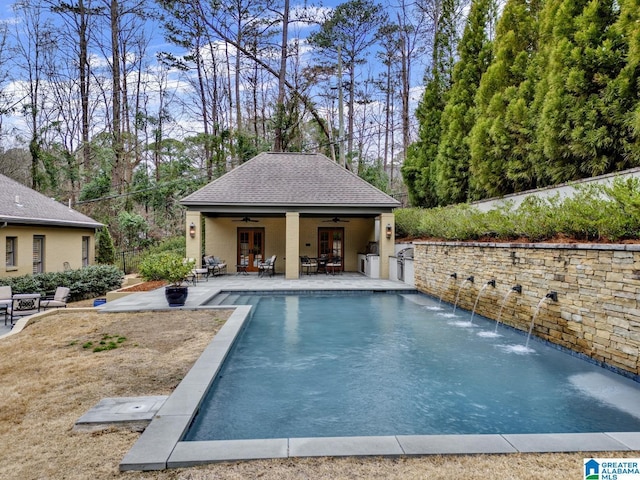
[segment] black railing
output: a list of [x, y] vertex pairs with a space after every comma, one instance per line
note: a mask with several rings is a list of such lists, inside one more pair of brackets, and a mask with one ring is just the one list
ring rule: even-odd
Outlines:
[[116, 256], [115, 266], [122, 270], [126, 274], [137, 273], [143, 252], [140, 250], [132, 250], [128, 251], [123, 251], [119, 252]]

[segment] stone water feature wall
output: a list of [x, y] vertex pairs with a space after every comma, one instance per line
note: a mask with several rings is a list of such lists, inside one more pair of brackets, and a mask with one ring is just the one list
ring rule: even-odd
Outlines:
[[[415, 242], [415, 284], [419, 290], [453, 304], [459, 293], [458, 306], [471, 311], [477, 299], [476, 313], [494, 319], [501, 317], [501, 321], [520, 330], [528, 331], [537, 306], [541, 305], [533, 329], [533, 334], [551, 342], [568, 348], [640, 379], [640, 245], [479, 243], [447, 242]], [[540, 304], [541, 300], [551, 291], [557, 292], [557, 302], [547, 298]], [[509, 292], [515, 285], [521, 285], [523, 293]], [[493, 278], [496, 282], [496, 288], [486, 284]], [[467, 279], [471, 276], [475, 277], [473, 283]]]

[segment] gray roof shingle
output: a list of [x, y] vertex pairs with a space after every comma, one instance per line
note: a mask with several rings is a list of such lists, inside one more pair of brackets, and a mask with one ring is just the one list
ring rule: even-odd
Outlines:
[[399, 202], [325, 156], [321, 154], [291, 153], [262, 153], [181, 200], [185, 206], [232, 206], [328, 206], [394, 208], [401, 206]]
[[10, 178], [0, 174], [0, 223], [23, 224], [93, 228], [100, 228], [102, 224], [85, 215], [70, 208]]

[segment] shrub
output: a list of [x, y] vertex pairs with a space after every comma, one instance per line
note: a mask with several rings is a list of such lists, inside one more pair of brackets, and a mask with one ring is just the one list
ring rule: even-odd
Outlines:
[[140, 274], [146, 281], [165, 280], [174, 285], [181, 284], [194, 267], [194, 262], [185, 262], [184, 257], [174, 252], [163, 252], [152, 254], [145, 257], [140, 264]]
[[0, 279], [0, 285], [11, 285], [13, 293], [39, 293], [43, 295], [54, 292], [59, 285], [70, 288], [70, 301], [75, 301], [103, 296], [107, 292], [121, 287], [124, 275], [121, 271], [111, 265], [92, 265], [81, 269], [62, 272], [49, 272], [31, 275], [25, 275], [17, 277], [9, 277]]
[[557, 235], [585, 241], [606, 239], [612, 241], [640, 238], [640, 179], [633, 178], [623, 180], [617, 179], [610, 185], [589, 185], [576, 187], [572, 196], [560, 199], [559, 194], [547, 198], [527, 196], [515, 210], [513, 204], [508, 202], [487, 212], [481, 212], [467, 204], [427, 209], [396, 209], [396, 231], [401, 235], [449, 240], [470, 240], [489, 237], [504, 241], [519, 238], [525, 238], [531, 241], [542, 241], [551, 239]]
[[109, 230], [106, 226], [100, 229], [99, 229], [96, 235], [96, 256], [95, 261], [99, 264], [114, 264], [116, 254], [114, 244]]

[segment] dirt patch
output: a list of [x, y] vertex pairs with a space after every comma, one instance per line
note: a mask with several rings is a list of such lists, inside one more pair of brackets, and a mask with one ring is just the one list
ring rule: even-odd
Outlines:
[[[494, 478], [520, 480], [535, 478], [576, 479], [582, 475], [582, 459], [589, 454], [438, 456], [393, 458], [313, 458], [233, 462], [167, 471], [118, 473], [118, 464], [140, 434], [113, 428], [96, 433], [73, 432], [72, 427], [77, 419], [104, 397], [158, 395], [170, 394], [227, 318], [230, 311], [208, 310], [135, 313], [65, 312], [45, 317], [19, 334], [0, 341], [0, 445], [0, 478], [5, 479], [162, 479], [363, 479], [477, 479]], [[637, 457], [637, 452], [611, 452], [606, 457]], [[117, 344], [113, 349], [94, 351], [102, 342]]]

